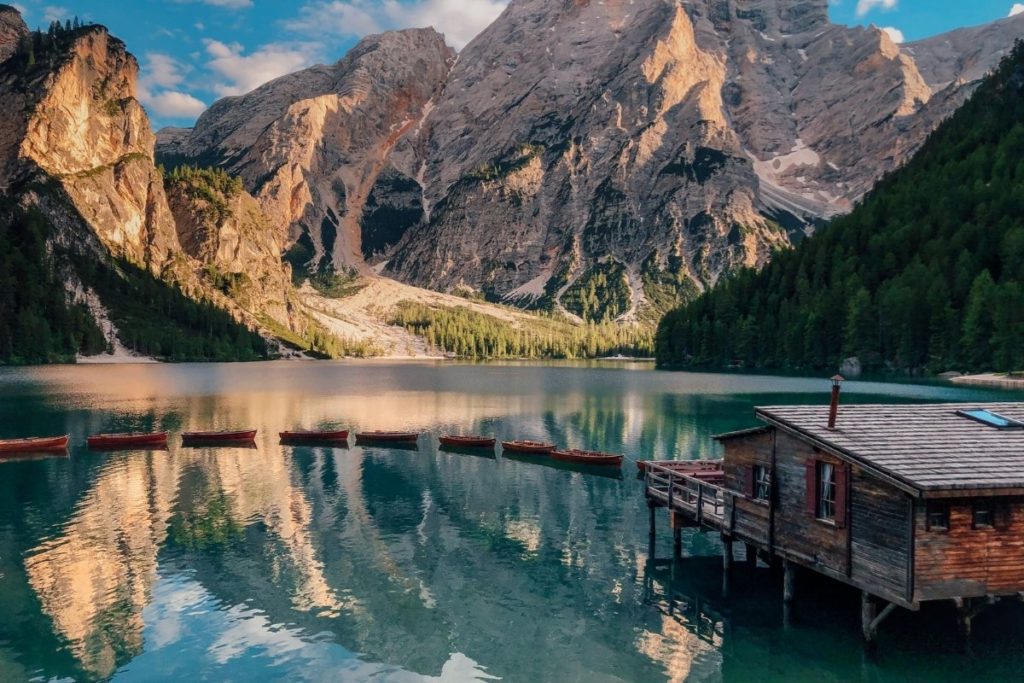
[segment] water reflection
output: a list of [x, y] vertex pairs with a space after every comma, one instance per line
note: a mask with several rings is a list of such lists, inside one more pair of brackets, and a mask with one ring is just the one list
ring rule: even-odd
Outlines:
[[[72, 432], [77, 444], [87, 433], [168, 428], [173, 433], [167, 452], [87, 453], [78, 445], [72, 458], [0, 465], [0, 599], [9, 618], [0, 623], [0, 673], [11, 679], [240, 680], [258, 675], [292, 680], [750, 680], [749, 660], [817, 678], [851, 662], [805, 654], [808, 665], [775, 651], [778, 610], [769, 575], [756, 576], [741, 603], [722, 597], [717, 560], [686, 570], [683, 584], [670, 568], [648, 566], [645, 510], [629, 461], [623, 474], [437, 450], [428, 439], [418, 449], [289, 447], [277, 443], [277, 432], [297, 426], [493, 434], [499, 438], [544, 438], [567, 446], [625, 452], [628, 457], [710, 457], [718, 453], [710, 435], [750, 424], [753, 404], [807, 400], [807, 393], [826, 391], [812, 380], [693, 376], [583, 367], [268, 364], [255, 366], [76, 368], [0, 372], [0, 439], [19, 430]], [[259, 427], [256, 449], [184, 449], [177, 444], [182, 431]], [[887, 391], [901, 400], [973, 399], [986, 395], [971, 389], [860, 386], [860, 391]], [[856, 625], [834, 619], [815, 624], [820, 647], [856, 651]], [[687, 555], [715, 555], [714, 538], [688, 534]], [[1002, 671], [1004, 660], [984, 661], [986, 673]], [[878, 399], [849, 387], [850, 400]], [[905, 674], [912, 658], [894, 663]], [[1023, 666], [1018, 654], [1004, 659]]]

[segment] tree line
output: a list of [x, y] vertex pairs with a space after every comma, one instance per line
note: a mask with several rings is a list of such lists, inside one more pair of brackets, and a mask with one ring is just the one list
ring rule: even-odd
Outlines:
[[884, 178], [851, 214], [836, 219], [795, 248], [778, 253], [761, 272], [746, 268], [726, 279], [710, 291], [663, 317], [656, 336], [656, 354], [661, 367], [736, 366], [802, 370], [833, 369], [846, 358], [857, 357], [868, 370], [931, 373], [947, 371], [1010, 371], [1024, 369], [1024, 179], [1024, 43], [1020, 43], [959, 111], [938, 128], [906, 166]]

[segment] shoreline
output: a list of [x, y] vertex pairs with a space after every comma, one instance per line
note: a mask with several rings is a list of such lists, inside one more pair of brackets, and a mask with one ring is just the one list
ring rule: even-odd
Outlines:
[[1018, 377], [1012, 377], [1007, 373], [982, 373], [984, 374], [968, 375], [950, 378], [951, 383], [957, 385], [1007, 389], [1011, 390], [1024, 391], [1024, 376]]

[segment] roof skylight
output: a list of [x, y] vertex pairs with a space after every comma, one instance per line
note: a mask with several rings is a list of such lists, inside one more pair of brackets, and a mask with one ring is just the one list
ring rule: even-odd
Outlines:
[[957, 412], [958, 415], [991, 427], [1001, 430], [1024, 430], [1024, 423], [998, 414], [986, 409], [974, 409], [970, 410], [961, 410]]

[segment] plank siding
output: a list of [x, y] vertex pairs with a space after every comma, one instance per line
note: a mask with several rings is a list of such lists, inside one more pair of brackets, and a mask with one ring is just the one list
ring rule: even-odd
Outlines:
[[849, 566], [848, 539], [849, 528], [840, 528], [814, 518], [806, 509], [806, 490], [805, 465], [809, 458], [841, 466], [845, 463], [831, 456], [817, 451], [809, 445], [781, 431], [776, 433], [776, 470], [774, 474], [776, 501], [774, 540], [776, 548], [813, 568], [822, 567], [843, 575], [848, 575]]
[[919, 600], [984, 597], [991, 595], [1013, 595], [1024, 591], [1024, 498], [998, 499], [1009, 508], [1009, 518], [1003, 528], [973, 529], [973, 500], [963, 499], [950, 501], [950, 527], [948, 531], [927, 529], [925, 504], [918, 504], [915, 515], [916, 538], [915, 557], [915, 597]]
[[850, 528], [851, 578], [857, 584], [868, 587], [871, 592], [882, 597], [896, 597], [911, 601], [912, 597], [907, 592], [911, 548], [908, 533], [911, 522], [911, 500], [908, 495], [884, 483], [855, 467], [852, 471], [850, 494]]
[[738, 493], [733, 500], [734, 510], [730, 510], [733, 522], [732, 534], [741, 540], [754, 543], [765, 549], [769, 544], [769, 506], [765, 502], [750, 500], [744, 495], [749, 486], [748, 478], [752, 467], [759, 465], [771, 468], [773, 443], [773, 432], [767, 431], [734, 437], [725, 441], [725, 459], [723, 465], [725, 476], [725, 488]]

